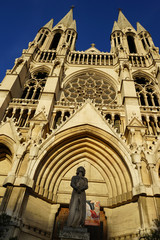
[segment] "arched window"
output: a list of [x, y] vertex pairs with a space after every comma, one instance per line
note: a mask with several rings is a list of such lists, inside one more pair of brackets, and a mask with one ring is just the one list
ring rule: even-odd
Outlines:
[[111, 114], [107, 114], [105, 117], [106, 121], [107, 119], [110, 124], [111, 122]]
[[61, 34], [59, 33], [57, 33], [55, 34], [49, 49], [52, 50], [56, 50], [61, 37]]
[[20, 98], [27, 99], [35, 99], [35, 100], [39, 99], [42, 92], [45, 86], [47, 75], [48, 77], [48, 73], [44, 72], [41, 72], [39, 71], [35, 73], [31, 79], [27, 80], [25, 85], [24, 90], [22, 94], [22, 97]]
[[127, 38], [129, 49], [130, 53], [137, 53], [135, 44], [134, 37], [130, 35], [128, 35]]
[[56, 116], [55, 116], [53, 128], [56, 129], [58, 124], [59, 125], [60, 125], [62, 116], [62, 112], [61, 111], [57, 111], [59, 112], [56, 112]]
[[70, 113], [68, 111], [64, 113], [63, 121], [66, 121], [67, 118], [70, 117]]
[[135, 86], [138, 98], [139, 98], [139, 102], [141, 106], [156, 106], [156, 107], [160, 106], [159, 101], [159, 95], [158, 90], [155, 84], [152, 80], [147, 79], [143, 77], [137, 77], [133, 80], [135, 80]]

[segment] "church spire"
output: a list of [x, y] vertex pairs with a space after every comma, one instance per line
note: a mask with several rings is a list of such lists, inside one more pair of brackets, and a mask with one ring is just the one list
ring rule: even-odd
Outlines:
[[133, 28], [133, 27], [124, 15], [121, 10], [119, 10], [119, 14], [117, 24], [118, 22], [118, 26], [121, 28], [119, 29], [125, 29], [127, 27]]
[[71, 8], [69, 12], [58, 22], [56, 26], [62, 24], [66, 27], [68, 28], [72, 23], [74, 21], [73, 18], [73, 8]]
[[44, 25], [43, 28], [49, 28], [47, 29], [51, 30], [53, 26], [53, 19], [52, 19]]
[[137, 24], [137, 33], [139, 34], [141, 32], [147, 32], [147, 31], [138, 21]]
[[112, 28], [112, 33], [115, 31], [121, 31], [121, 30], [118, 25], [116, 21], [114, 21], [113, 30]]
[[75, 30], [75, 32], [77, 28], [76, 27], [76, 21], [74, 19], [69, 27], [71, 29]]

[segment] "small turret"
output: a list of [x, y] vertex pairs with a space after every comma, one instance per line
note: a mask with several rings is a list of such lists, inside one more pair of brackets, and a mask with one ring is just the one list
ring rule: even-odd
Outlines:
[[153, 41], [148, 31], [138, 22], [137, 23], [137, 32], [141, 40], [144, 50], [145, 50], [147, 51], [151, 46], [155, 46], [154, 45]]

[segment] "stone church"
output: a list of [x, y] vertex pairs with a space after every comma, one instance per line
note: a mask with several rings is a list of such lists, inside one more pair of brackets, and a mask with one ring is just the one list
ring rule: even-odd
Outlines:
[[68, 214], [72, 189], [70, 185], [71, 177], [76, 174], [77, 167], [82, 166], [86, 169], [89, 187], [86, 194], [88, 200], [100, 201], [100, 227], [88, 227], [91, 234], [91, 240], [138, 240], [140, 235], [153, 226], [153, 220], [158, 218], [160, 214], [160, 74], [160, 59], [159, 50], [154, 44], [150, 34], [139, 22], [135, 30], [120, 9], [118, 19], [114, 24], [110, 38], [111, 44], [111, 52], [100, 52], [93, 43], [86, 51], [76, 51], [75, 46], [77, 37], [76, 22], [73, 18], [73, 8], [54, 27], [52, 19], [39, 30], [34, 40], [22, 52], [22, 56], [16, 60], [13, 68], [8, 70], [0, 86], [0, 205], [0, 218], [2, 222], [8, 219], [7, 230], [2, 234], [1, 239], [35, 240], [59, 240], [59, 232], [65, 224]]

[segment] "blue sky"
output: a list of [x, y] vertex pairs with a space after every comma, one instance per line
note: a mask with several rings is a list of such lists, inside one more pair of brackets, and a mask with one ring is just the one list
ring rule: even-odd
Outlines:
[[118, 8], [121, 8], [123, 12], [134, 28], [136, 26], [136, 22], [139, 21], [145, 29], [149, 31], [153, 39], [155, 46], [160, 47], [160, 33], [159, 29], [160, 23], [160, 0], [135, 0], [130, 1], [126, 0], [122, 1], [114, 0], [109, 1], [105, 0], [37, 0], [30, 0], [26, 1], [20, 0], [7, 0], [1, 1], [0, 8], [0, 23], [1, 27], [0, 48], [0, 82], [5, 75], [6, 69], [10, 69], [13, 67], [15, 59], [21, 56], [22, 50], [28, 48], [28, 42], [33, 40], [38, 30], [52, 18], [54, 19], [54, 25], [69, 11], [71, 6], [74, 5], [74, 19], [76, 19], [78, 36], [76, 47], [77, 50], [85, 50], [89, 48], [91, 43], [95, 43], [97, 48], [102, 51], [110, 51], [110, 35], [114, 22], [118, 17]]

